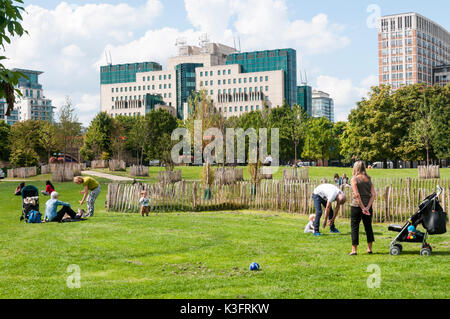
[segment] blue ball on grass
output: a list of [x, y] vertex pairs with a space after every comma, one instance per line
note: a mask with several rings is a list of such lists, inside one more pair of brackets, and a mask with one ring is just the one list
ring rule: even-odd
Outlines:
[[254, 262], [252, 263], [251, 263], [249, 268], [250, 268], [251, 271], [259, 271], [260, 267], [258, 263]]

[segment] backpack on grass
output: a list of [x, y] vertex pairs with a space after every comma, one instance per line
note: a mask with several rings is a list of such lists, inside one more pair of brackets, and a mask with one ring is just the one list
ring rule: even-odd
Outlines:
[[27, 223], [41, 223], [42, 216], [41, 213], [35, 210], [33, 210], [29, 212], [28, 215]]

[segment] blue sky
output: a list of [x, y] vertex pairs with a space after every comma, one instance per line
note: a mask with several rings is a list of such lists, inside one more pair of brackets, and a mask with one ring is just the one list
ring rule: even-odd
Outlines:
[[39, 69], [45, 72], [41, 79], [48, 97], [55, 101], [56, 106], [60, 106], [68, 94], [72, 99], [82, 122], [86, 125], [99, 110], [99, 85], [98, 66], [105, 63], [104, 50], [111, 50], [114, 63], [141, 61], [155, 61], [164, 64], [167, 56], [175, 53], [174, 40], [179, 36], [185, 37], [193, 44], [197, 44], [199, 34], [208, 32], [211, 40], [233, 45], [233, 36], [240, 36], [242, 50], [269, 49], [280, 47], [291, 47], [297, 50], [298, 68], [308, 73], [308, 81], [313, 87], [327, 91], [335, 98], [337, 119], [344, 120], [356, 101], [366, 94], [371, 85], [377, 84], [377, 30], [367, 26], [367, 20], [374, 11], [367, 12], [369, 5], [376, 5], [382, 15], [415, 11], [450, 29], [450, 3], [444, 0], [422, 1], [411, 0], [381, 1], [348, 0], [344, 1], [319, 0], [315, 1], [269, 0], [187, 0], [86, 1], [24, 0], [28, 12], [23, 23], [31, 35], [15, 41], [12, 46], [6, 48], [10, 66]]

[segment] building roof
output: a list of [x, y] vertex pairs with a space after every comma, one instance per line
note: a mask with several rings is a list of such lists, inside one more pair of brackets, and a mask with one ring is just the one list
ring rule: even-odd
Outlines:
[[12, 69], [12, 71], [17, 72], [19, 72], [40, 75], [44, 73], [45, 72], [41, 71], [26, 69], [25, 69], [16, 68]]

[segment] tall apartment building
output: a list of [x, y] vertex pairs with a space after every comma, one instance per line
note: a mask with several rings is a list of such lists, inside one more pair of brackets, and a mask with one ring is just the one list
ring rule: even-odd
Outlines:
[[314, 118], [318, 118], [325, 117], [332, 122], [334, 122], [334, 102], [330, 95], [322, 91], [312, 90], [312, 105], [311, 116]]
[[[234, 49], [223, 44], [211, 43], [203, 39], [200, 47], [192, 46], [187, 46], [185, 42], [181, 43], [178, 56], [169, 58], [167, 64], [167, 70], [163, 70], [160, 64], [153, 62], [101, 66], [101, 109], [112, 115], [144, 115], [156, 106], [154, 101], [159, 99], [159, 103], [175, 108], [177, 117], [181, 119], [185, 118], [189, 112], [187, 103], [192, 91], [206, 90], [209, 96], [213, 101], [217, 111], [222, 112], [225, 117], [235, 116], [254, 110], [260, 110], [265, 105], [270, 108], [280, 106], [286, 101], [291, 105], [297, 104], [296, 69], [296, 51], [292, 49], [273, 50], [239, 53]], [[124, 74], [117, 74], [113, 77], [111, 73], [120, 71]]]
[[438, 65], [450, 64], [450, 34], [447, 30], [436, 23], [416, 13], [406, 13], [384, 16], [379, 19], [379, 32], [378, 36], [379, 50], [379, 84], [391, 85], [394, 90], [409, 84], [423, 83], [430, 85], [433, 83], [433, 68]]
[[6, 99], [0, 99], [0, 119], [12, 125], [19, 121], [24, 121], [32, 119], [53, 122], [54, 120], [54, 106], [52, 106], [52, 101], [44, 96], [44, 92], [42, 86], [39, 82], [39, 77], [43, 72], [39, 71], [22, 69], [13, 69], [13, 71], [19, 71], [26, 75], [29, 78], [21, 77], [17, 86], [23, 96], [17, 99], [13, 110], [10, 116], [5, 115], [7, 108]]

